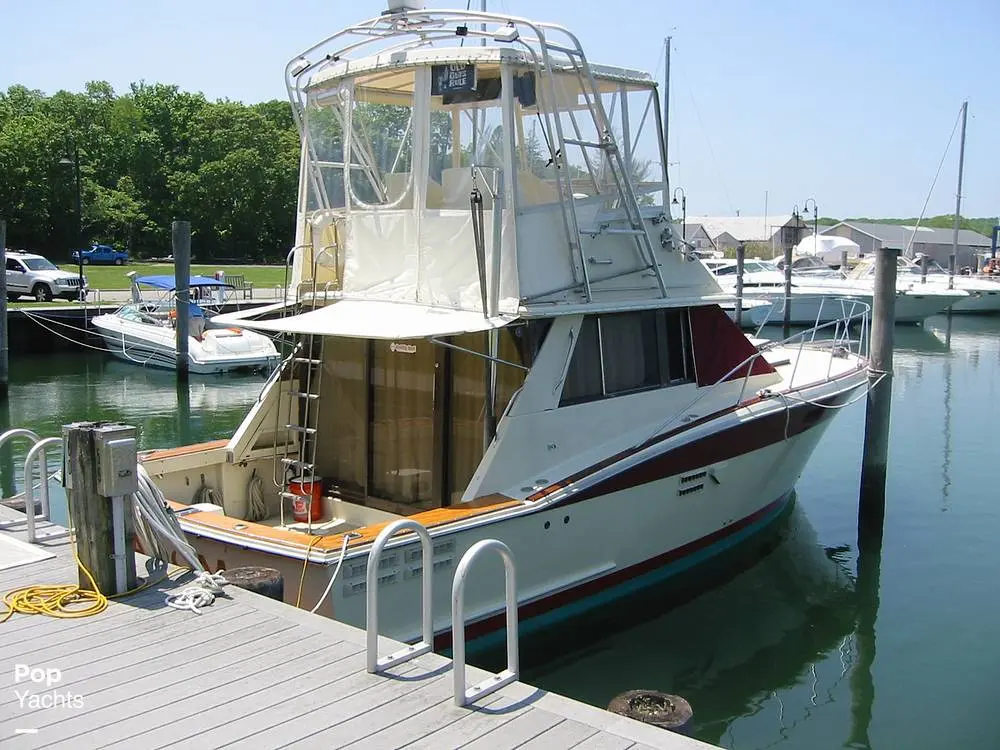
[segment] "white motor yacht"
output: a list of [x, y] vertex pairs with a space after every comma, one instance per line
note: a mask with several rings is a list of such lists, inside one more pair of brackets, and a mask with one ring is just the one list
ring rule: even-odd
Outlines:
[[[792, 283], [791, 324], [798, 326], [831, 322], [851, 312], [858, 302], [867, 307], [872, 305], [874, 281], [842, 277], [835, 270], [832, 274], [811, 272], [798, 274], [793, 266]], [[768, 302], [767, 306], [755, 305], [744, 314], [742, 319], [748, 325], [781, 324], [784, 318], [784, 273], [771, 261], [745, 260], [743, 277], [744, 301], [751, 303]], [[895, 322], [900, 323], [918, 323], [930, 316], [944, 311], [950, 306], [969, 297], [968, 292], [939, 285], [915, 287], [906, 280], [900, 279], [897, 284], [895, 307]], [[726, 264], [717, 266], [713, 272], [723, 289], [734, 292], [736, 287], [736, 261], [730, 261]]]
[[[991, 313], [1000, 312], [1000, 279], [993, 279], [986, 277], [955, 275], [950, 283], [954, 289], [966, 292], [968, 296], [955, 302], [951, 309], [956, 313]], [[931, 258], [927, 260], [927, 272], [925, 277], [920, 263], [900, 255], [897, 261], [897, 273], [899, 281], [913, 291], [920, 292], [930, 289], [948, 289], [950, 276], [947, 270]], [[874, 263], [869, 260], [865, 260], [857, 265], [848, 275], [848, 279], [867, 281], [874, 280]]]
[[[369, 559], [378, 536], [398, 520], [413, 521], [429, 534], [430, 546], [408, 529], [391, 539], [376, 570], [380, 632], [411, 643], [422, 635], [422, 577], [434, 584], [428, 609], [437, 646], [451, 642], [451, 588], [458, 563], [476, 542], [498, 539], [511, 550], [517, 569], [516, 601], [522, 630], [550, 623], [681, 572], [762, 529], [783, 513], [804, 467], [828, 424], [867, 382], [867, 361], [848, 325], [868, 322], [863, 303], [850, 319], [757, 349], [719, 307], [732, 298], [681, 241], [670, 215], [667, 175], [636, 170], [633, 155], [664, 166], [658, 85], [649, 73], [590, 62], [576, 37], [563, 27], [499, 13], [458, 10], [401, 10], [397, 7], [333, 35], [289, 61], [285, 75], [303, 144], [295, 245], [288, 258], [293, 290], [281, 318], [255, 319], [252, 312], [221, 316], [224, 323], [297, 338], [243, 423], [228, 440], [146, 453], [142, 464], [176, 510], [182, 527], [208, 569], [264, 564], [284, 573], [286, 600], [355, 626], [366, 623]], [[469, 638], [501, 632], [505, 621], [500, 567], [494, 559], [471, 569], [465, 594]], [[222, 499], [217, 507], [199, 503], [194, 492], [207, 485]]]
[[[172, 275], [132, 277], [132, 301], [112, 313], [95, 316], [90, 322], [112, 354], [123, 361], [144, 366], [175, 369], [177, 356], [175, 281]], [[191, 276], [190, 283], [192, 298], [188, 305], [190, 327], [188, 344], [189, 372], [196, 374], [210, 374], [242, 370], [272, 370], [280, 360], [277, 349], [269, 337], [257, 332], [233, 326], [219, 326], [213, 322], [213, 309], [222, 299], [221, 294], [230, 286], [214, 278]], [[154, 299], [142, 299], [143, 288], [159, 292]]]

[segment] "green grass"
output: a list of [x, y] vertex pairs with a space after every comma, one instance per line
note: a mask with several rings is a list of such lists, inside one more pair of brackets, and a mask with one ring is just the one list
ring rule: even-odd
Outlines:
[[[139, 276], [168, 274], [173, 276], [174, 266], [169, 263], [132, 263], [125, 266], [86, 265], [83, 270], [90, 289], [112, 290], [129, 289], [129, 281], [125, 274], [130, 271], [135, 271]], [[231, 274], [243, 274], [248, 282], [252, 282], [255, 287], [270, 287], [279, 286], [284, 283], [285, 267], [281, 265], [247, 265], [231, 266], [209, 265], [192, 265], [191, 270], [192, 275], [213, 276], [218, 269]], [[73, 273], [78, 273], [78, 266], [74, 264], [61, 264], [60, 269]]]

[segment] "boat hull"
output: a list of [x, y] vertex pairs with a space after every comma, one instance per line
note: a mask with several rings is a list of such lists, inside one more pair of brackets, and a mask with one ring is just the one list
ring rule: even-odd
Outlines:
[[[433, 610], [437, 647], [450, 643], [451, 585], [457, 563], [471, 546], [482, 539], [499, 539], [512, 550], [516, 563], [521, 631], [527, 632], [582, 613], [697, 566], [768, 526], [785, 508], [797, 480], [836, 409], [828, 406], [838, 404], [863, 381], [863, 373], [824, 407], [803, 403], [751, 420], [733, 420], [735, 425], [647, 459], [563, 500], [515, 514], [499, 513], [478, 523], [430, 529], [433, 541]], [[380, 634], [411, 642], [420, 637], [422, 556], [416, 541], [387, 546], [380, 569], [379, 602]], [[336, 565], [308, 564], [288, 556], [211, 539], [186, 526], [188, 535], [210, 568], [261, 564], [281, 570], [286, 580], [285, 600], [310, 609], [320, 600]], [[498, 558], [489, 556], [472, 567], [466, 589], [467, 636], [484, 639], [504, 629], [503, 571]], [[349, 554], [320, 613], [358, 627], [365, 627], [367, 550]]]
[[[170, 336], [157, 331], [134, 330], [112, 315], [96, 316], [90, 323], [100, 336], [109, 352], [120, 360], [142, 366], [165, 369], [176, 369], [176, 345]], [[214, 374], [242, 370], [271, 370], [279, 360], [276, 350], [260, 352], [249, 352], [210, 354], [204, 351], [201, 342], [192, 337], [189, 349], [189, 372], [196, 374]]]
[[[791, 307], [791, 325], [810, 326], [834, 322], [852, 312], [852, 299], [863, 305], [872, 306], [872, 294], [852, 293], [843, 297], [831, 295], [827, 297], [807, 295], [793, 295]], [[921, 322], [928, 317], [946, 310], [949, 305], [968, 302], [970, 297], [957, 298], [907, 291], [896, 294], [895, 309], [895, 322], [911, 324]], [[764, 306], [752, 308], [743, 314], [754, 326], [782, 324], [784, 315], [784, 299], [781, 293], [756, 298], [766, 299], [773, 304], [773, 308]]]

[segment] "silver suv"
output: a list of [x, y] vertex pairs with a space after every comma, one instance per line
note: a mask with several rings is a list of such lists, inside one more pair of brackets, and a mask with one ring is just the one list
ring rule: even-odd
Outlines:
[[[6, 254], [6, 277], [7, 297], [8, 301], [15, 301], [21, 297], [29, 295], [41, 302], [49, 301], [56, 297], [60, 297], [70, 300], [78, 300], [80, 296], [80, 279], [78, 274], [63, 271], [42, 256], [29, 253], [17, 252], [7, 249]], [[87, 287], [86, 276], [83, 280], [85, 294]]]

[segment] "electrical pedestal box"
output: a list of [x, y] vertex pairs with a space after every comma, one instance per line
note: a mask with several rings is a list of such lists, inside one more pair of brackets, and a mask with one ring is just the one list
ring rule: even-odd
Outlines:
[[100, 495], [108, 497], [130, 495], [138, 490], [137, 461], [137, 446], [134, 427], [122, 425], [101, 425], [94, 428], [98, 462], [98, 473], [97, 490]]

